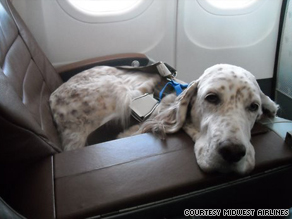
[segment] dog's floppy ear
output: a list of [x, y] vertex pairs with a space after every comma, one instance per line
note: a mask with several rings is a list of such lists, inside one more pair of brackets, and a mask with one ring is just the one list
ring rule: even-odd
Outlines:
[[166, 133], [173, 133], [179, 130], [183, 125], [186, 119], [189, 104], [191, 100], [196, 94], [198, 81], [192, 81], [189, 85], [179, 96], [175, 96], [175, 94], [171, 94], [165, 97], [161, 102], [156, 110], [155, 114], [153, 116], [141, 125], [140, 131], [141, 133], [150, 132], [155, 133], [153, 134], [159, 135], [160, 138], [164, 139]]
[[279, 107], [279, 106], [261, 91], [260, 94], [262, 105], [263, 116], [261, 117], [275, 117], [278, 109]]

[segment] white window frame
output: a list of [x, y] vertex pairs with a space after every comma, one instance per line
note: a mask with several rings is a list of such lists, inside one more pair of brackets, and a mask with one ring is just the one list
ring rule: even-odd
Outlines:
[[92, 11], [86, 10], [75, 5], [70, 2], [70, 0], [56, 0], [59, 5], [68, 15], [77, 20], [87, 23], [104, 23], [113, 22], [124, 21], [132, 19], [138, 16], [144, 12], [152, 4], [154, 0], [138, 0], [133, 3], [133, 5], [126, 8], [122, 10], [102, 11], [96, 11], [96, 13], [93, 9]]
[[[216, 4], [212, 3], [215, 0], [197, 0], [197, 1], [202, 8], [208, 12], [215, 15], [228, 15], [242, 15], [250, 13], [254, 11], [267, 1], [265, 0], [253, 0], [247, 1], [244, 5], [244, 3], [236, 5], [234, 4], [227, 6], [225, 3], [225, 6], [220, 6], [217, 2]], [[226, 0], [227, 3], [228, 0]], [[237, 0], [232, 0], [235, 1]]]

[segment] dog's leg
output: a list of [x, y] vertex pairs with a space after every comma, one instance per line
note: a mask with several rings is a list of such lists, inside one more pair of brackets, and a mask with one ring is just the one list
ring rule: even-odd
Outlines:
[[76, 149], [81, 148], [85, 146], [87, 134], [78, 132], [71, 132], [66, 130], [66, 131], [61, 134], [62, 139], [62, 143], [64, 151], [67, 151]]

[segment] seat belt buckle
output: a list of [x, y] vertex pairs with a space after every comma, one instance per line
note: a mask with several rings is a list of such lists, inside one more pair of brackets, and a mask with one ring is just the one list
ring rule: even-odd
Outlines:
[[177, 71], [173, 68], [167, 64], [162, 62], [158, 62], [156, 67], [158, 71], [158, 72], [163, 78], [167, 78], [172, 79], [177, 76]]
[[156, 100], [153, 96], [153, 94], [149, 94], [147, 93], [143, 95], [138, 97], [137, 97], [131, 101], [130, 105], [131, 111], [132, 116], [138, 121], [141, 122], [145, 121], [153, 112], [157, 106], [158, 104], [158, 100]]

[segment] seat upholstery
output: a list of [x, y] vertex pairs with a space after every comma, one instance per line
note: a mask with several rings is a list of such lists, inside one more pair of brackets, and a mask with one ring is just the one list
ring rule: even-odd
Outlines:
[[[101, 57], [83, 61], [66, 66], [60, 70], [62, 79], [38, 46], [37, 43], [9, 0], [0, 0], [0, 90], [2, 97], [0, 99], [0, 133], [5, 133], [1, 138], [1, 145], [0, 164], [7, 164], [31, 161], [51, 155], [62, 151], [60, 140], [51, 114], [48, 101], [50, 95], [61, 83], [81, 71], [96, 65], [108, 65], [112, 66], [123, 65], [130, 65], [133, 60], [138, 60], [141, 65], [147, 65], [149, 60], [145, 55], [134, 53], [123, 54]], [[95, 141], [100, 141], [95, 135]]]
[[[166, 141], [162, 141], [148, 134], [108, 142], [65, 153], [61, 153], [60, 141], [50, 113], [48, 102], [49, 96], [62, 82], [58, 74], [44, 55], [18, 15], [8, 0], [0, 0], [0, 137], [0, 197], [21, 214], [28, 218], [79, 218], [92, 217], [105, 214], [109, 216], [127, 214], [135, 213], [135, 208], [144, 213], [148, 209], [155, 207], [162, 218], [166, 215], [171, 216], [171, 210], [181, 214], [185, 208], [195, 208], [226, 207], [229, 203], [242, 204], [242, 202], [268, 204], [280, 203], [279, 208], [291, 207], [291, 180], [291, 169], [292, 151], [283, 140], [273, 132], [266, 132], [266, 128], [257, 128], [253, 134], [252, 141], [256, 151], [256, 166], [254, 172], [246, 177], [218, 175], [208, 175], [200, 171], [193, 153], [193, 142], [185, 133], [181, 132], [168, 137]], [[71, 77], [71, 68], [61, 70]], [[181, 202], [183, 198], [185, 202], [183, 206], [179, 209], [176, 204]], [[287, 172], [273, 176], [278, 172], [283, 170]], [[161, 205], [165, 206], [166, 211], [160, 210]], [[175, 203], [176, 207], [170, 208], [171, 203]], [[139, 210], [137, 205], [141, 205]], [[272, 176], [267, 178], [268, 174]]]
[[0, 132], [6, 134], [1, 137], [1, 144], [0, 163], [6, 163], [25, 162], [35, 160], [61, 151], [60, 140], [51, 115], [48, 101], [51, 93], [63, 82], [43, 53], [17, 13], [16, 13], [9, 0], [0, 0], [0, 78], [0, 89], [1, 93], [0, 104]]
[[[272, 199], [265, 200], [264, 196], [257, 197], [261, 190], [272, 182], [266, 181], [265, 185], [257, 184], [257, 190], [249, 186], [256, 177], [263, 176], [265, 171], [272, 173], [276, 167], [280, 169], [287, 165], [291, 167], [292, 151], [277, 134], [258, 124], [253, 133], [252, 142], [256, 152], [256, 168], [248, 177], [241, 177], [236, 175], [208, 174], [202, 172], [197, 164], [193, 150], [193, 140], [182, 131], [167, 137], [164, 142], [150, 134], [144, 134], [103, 143], [94, 146], [83, 148], [82, 150], [56, 154], [54, 158], [55, 172], [55, 189], [56, 211], [57, 218], [65, 219], [78, 218], [86, 218], [91, 216], [117, 212], [123, 208], [125, 213], [135, 206], [147, 205], [152, 202], [170, 199], [174, 200], [183, 194], [210, 192], [220, 185], [224, 188], [224, 183], [235, 184], [248, 179], [249, 183], [241, 187], [247, 194], [252, 192], [255, 196], [237, 196], [240, 190], [236, 193], [227, 193], [209, 200], [203, 197], [196, 200], [196, 204], [187, 203], [190, 208], [211, 208], [215, 207], [232, 208], [232, 200], [249, 203], [253, 208], [261, 205], [267, 207], [267, 203], [274, 201], [278, 204], [284, 201], [289, 206], [292, 200], [287, 201], [288, 189], [275, 184], [269, 190], [268, 194], [276, 193]], [[183, 216], [183, 210], [188, 206], [181, 206], [180, 213]], [[133, 218], [154, 218], [150, 216], [137, 217]], [[286, 179], [285, 183], [289, 184], [290, 179]], [[220, 202], [226, 196], [232, 196]], [[169, 214], [170, 208], [164, 213]], [[165, 218], [162, 214], [159, 218]], [[276, 198], [281, 196], [281, 200]]]
[[53, 165], [54, 155], [62, 150], [58, 133], [53, 121], [49, 106], [49, 96], [62, 82], [77, 73], [83, 70], [96, 65], [109, 65], [113, 66], [122, 65], [129, 65], [136, 59], [140, 64], [145, 65], [150, 61], [145, 55], [134, 53], [122, 54], [93, 58], [89, 60], [84, 60], [64, 67], [57, 72], [43, 53], [20, 17], [9, 0], [0, 0], [0, 197], [16, 210], [28, 218], [55, 218], [54, 175], [55, 168]]

